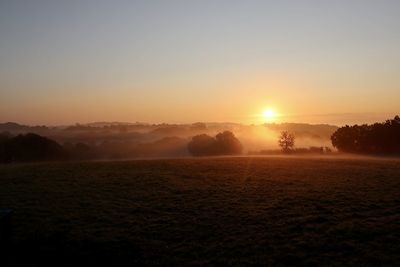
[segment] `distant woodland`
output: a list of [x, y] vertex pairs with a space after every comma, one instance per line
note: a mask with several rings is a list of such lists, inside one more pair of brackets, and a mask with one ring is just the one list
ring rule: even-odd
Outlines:
[[132, 158], [204, 156], [215, 155], [233, 155], [245, 153], [264, 154], [270, 154], [279, 153], [278, 139], [281, 132], [287, 132], [295, 137], [295, 145], [290, 152], [297, 153], [322, 153], [335, 151], [351, 153], [372, 154], [400, 154], [400, 120], [397, 115], [394, 119], [370, 125], [361, 125], [347, 126], [339, 128], [331, 125], [316, 125], [293, 123], [254, 125], [245, 125], [230, 123], [210, 123], [178, 124], [114, 123], [105, 123], [79, 124], [68, 126], [49, 127], [45, 126], [28, 126], [10, 122], [0, 124], [0, 162], [4, 163], [57, 160], [127, 159]]
[[331, 138], [333, 146], [339, 150], [345, 152], [367, 154], [400, 154], [400, 117], [396, 116], [394, 119], [381, 123], [375, 123], [371, 125], [363, 124], [365, 125], [357, 125], [341, 127], [333, 134]]

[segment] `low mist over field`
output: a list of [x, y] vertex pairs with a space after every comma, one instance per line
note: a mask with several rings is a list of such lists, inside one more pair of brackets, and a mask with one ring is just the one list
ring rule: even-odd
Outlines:
[[289, 131], [296, 135], [296, 147], [332, 147], [330, 137], [339, 128], [331, 125], [317, 125], [297, 123], [278, 123], [255, 125], [246, 125], [234, 123], [204, 123], [182, 124], [157, 124], [135, 123], [110, 123], [104, 122], [100, 123], [78, 124], [70, 126], [28, 126], [10, 122], [0, 124], [0, 132], [7, 133], [14, 136], [19, 134], [34, 133], [52, 139], [67, 148], [78, 146], [90, 148], [95, 153], [100, 150], [107, 151], [109, 156], [130, 157], [151, 156], [155, 157], [164, 156], [176, 157], [189, 155], [187, 145], [193, 136], [204, 134], [214, 136], [220, 132], [227, 131], [233, 132], [243, 145], [244, 152], [263, 150], [279, 150], [278, 141], [281, 131]]

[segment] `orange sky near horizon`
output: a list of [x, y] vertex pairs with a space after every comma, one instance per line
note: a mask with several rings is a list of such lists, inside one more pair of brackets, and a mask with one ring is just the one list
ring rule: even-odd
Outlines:
[[290, 1], [201, 1], [197, 2], [177, 1], [116, 1], [52, 2], [40, 1], [3, 2], [0, 8], [0, 122], [12, 121], [32, 125], [60, 125], [101, 121], [146, 122], [155, 123], [232, 122], [248, 124], [260, 124], [268, 121], [261, 113], [266, 109], [273, 109], [278, 115], [273, 122], [325, 123], [338, 125], [379, 122], [394, 117], [398, 112], [400, 93], [400, 18], [395, 10], [400, 10], [400, 2], [386, 0], [355, 3], [346, 1], [323, 2], [312, 0], [301, 3]]
[[[339, 100], [332, 95], [315, 92], [314, 86], [320, 86], [306, 81], [300, 78], [287, 77], [276, 73], [269, 75], [254, 75], [246, 74], [247, 78], [198, 83], [197, 81], [175, 81], [168, 84], [159, 85], [155, 83], [143, 86], [142, 93], [138, 95], [127, 85], [111, 89], [89, 90], [88, 93], [71, 94], [69, 89], [65, 95], [63, 91], [51, 93], [51, 97], [44, 95], [26, 96], [26, 104], [12, 113], [6, 109], [1, 110], [0, 121], [14, 121], [34, 125], [38, 124], [57, 125], [103, 121], [141, 122], [156, 123], [191, 123], [199, 121], [212, 122], [234, 122], [248, 124], [259, 124], [269, 122], [288, 122], [325, 123], [339, 125], [350, 123], [371, 123], [377, 121], [382, 121], [394, 117], [395, 112], [391, 112], [390, 102], [397, 102], [397, 99], [384, 100], [388, 105], [388, 109], [381, 108], [379, 113], [373, 108], [379, 101], [379, 96], [353, 101], [359, 98], [356, 94], [343, 96], [348, 99]], [[262, 112], [267, 109], [272, 109], [278, 116], [271, 121], [262, 116]], [[15, 105], [10, 98], [3, 108], [8, 105]], [[21, 101], [21, 97], [17, 97], [16, 101]], [[365, 106], [372, 107], [367, 110]]]

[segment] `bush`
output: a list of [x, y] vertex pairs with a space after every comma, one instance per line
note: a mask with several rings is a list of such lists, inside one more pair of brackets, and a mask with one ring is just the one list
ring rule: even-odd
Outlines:
[[229, 131], [225, 131], [217, 134], [215, 138], [205, 134], [198, 135], [193, 137], [191, 141], [189, 142], [188, 147], [189, 152], [194, 156], [201, 156], [224, 155], [236, 155], [242, 153], [243, 147], [239, 140], [235, 137], [233, 133]]
[[52, 160], [56, 160], [64, 158], [65, 154], [63, 148], [56, 142], [50, 139], [31, 133], [26, 134], [22, 134], [15, 137], [9, 139], [4, 142], [2, 146], [2, 162], [22, 162], [29, 161]]

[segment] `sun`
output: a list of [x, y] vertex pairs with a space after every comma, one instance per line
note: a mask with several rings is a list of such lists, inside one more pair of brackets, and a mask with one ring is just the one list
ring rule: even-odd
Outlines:
[[269, 108], [270, 109], [265, 109], [262, 113], [262, 117], [267, 121], [272, 121], [276, 119], [277, 115], [277, 114], [274, 110]]

